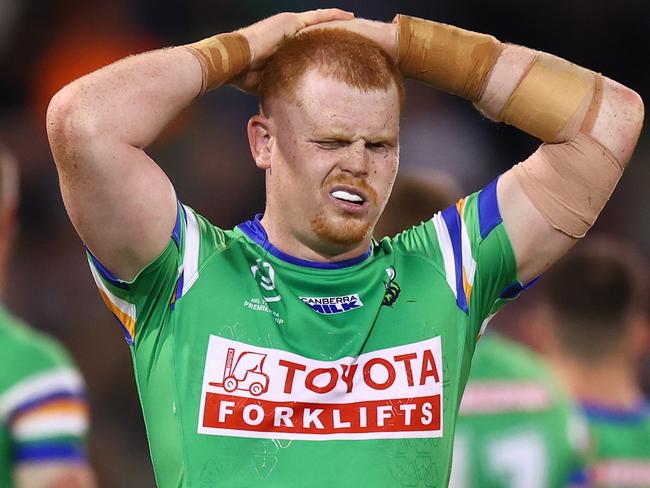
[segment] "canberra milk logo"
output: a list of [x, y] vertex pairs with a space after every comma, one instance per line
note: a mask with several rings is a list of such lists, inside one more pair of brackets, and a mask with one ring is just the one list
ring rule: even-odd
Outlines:
[[337, 314], [347, 312], [364, 306], [357, 293], [338, 297], [300, 297], [300, 299], [316, 312], [320, 314]]

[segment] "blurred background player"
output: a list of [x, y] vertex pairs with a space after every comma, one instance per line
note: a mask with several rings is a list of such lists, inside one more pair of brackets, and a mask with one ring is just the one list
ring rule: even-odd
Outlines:
[[[454, 442], [454, 455], [450, 488], [545, 488], [581, 485], [585, 482], [584, 466], [587, 443], [585, 424], [571, 400], [539, 357], [530, 349], [495, 332], [488, 332], [478, 344], [461, 404]], [[398, 176], [391, 198], [376, 228], [376, 237], [392, 236], [430, 217], [432, 211], [441, 210], [454, 203], [463, 193], [458, 183], [444, 173], [421, 172], [416, 174], [402, 174]], [[512, 295], [520, 290], [508, 290]]]
[[540, 335], [542, 349], [556, 374], [579, 400], [588, 419], [594, 443], [595, 466], [590, 471], [590, 478], [596, 487], [650, 487], [650, 407], [640, 386], [640, 363], [643, 355], [647, 354], [650, 337], [648, 318], [648, 265], [633, 249], [623, 243], [601, 238], [590, 240], [579, 245], [540, 280], [541, 302], [535, 307], [532, 319]]
[[18, 199], [18, 177], [16, 165], [8, 152], [0, 146], [0, 356], [2, 363], [0, 370], [0, 488], [86, 488], [95, 486], [91, 472], [86, 462], [84, 443], [89, 419], [82, 378], [63, 348], [52, 339], [29, 328], [11, 315], [2, 305], [2, 296], [6, 284], [8, 260], [15, 227], [14, 223]]
[[528, 348], [495, 332], [490, 332], [479, 343], [466, 389], [461, 404], [454, 445], [454, 456], [450, 486], [454, 488], [536, 488], [578, 486], [586, 486], [585, 464], [587, 459], [588, 437], [584, 420], [577, 411], [576, 406], [549, 370], [547, 365]]

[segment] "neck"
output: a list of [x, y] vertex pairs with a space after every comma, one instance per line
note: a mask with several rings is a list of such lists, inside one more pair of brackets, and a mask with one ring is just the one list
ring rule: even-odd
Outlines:
[[312, 241], [308, 239], [302, 240], [290, 232], [282, 229], [267, 212], [260, 221], [267, 234], [269, 242], [275, 247], [284, 253], [303, 260], [327, 263], [343, 261], [357, 257], [365, 253], [371, 245], [372, 238], [371, 233], [360, 242], [348, 245], [341, 245], [320, 241], [316, 238]]
[[636, 407], [642, 399], [643, 395], [637, 381], [637, 374], [635, 366], [622, 355], [611, 356], [587, 363], [578, 360], [570, 355], [559, 354], [550, 357], [549, 361], [555, 373], [578, 400], [608, 408], [621, 409], [630, 409]]

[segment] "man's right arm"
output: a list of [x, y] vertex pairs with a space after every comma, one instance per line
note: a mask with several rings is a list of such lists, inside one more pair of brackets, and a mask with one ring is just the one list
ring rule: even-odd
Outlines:
[[200, 65], [187, 49], [173, 48], [129, 57], [83, 77], [68, 85], [55, 95], [48, 108], [47, 123], [48, 136], [58, 171], [64, 203], [74, 226], [87, 247], [119, 278], [128, 280], [162, 251], [168, 242], [175, 222], [177, 205], [174, 190], [166, 175], [144, 151], [169, 121], [199, 93], [202, 78]]
[[[48, 108], [47, 121], [48, 136], [58, 171], [63, 199], [72, 222], [81, 238], [94, 255], [118, 278], [128, 281], [160, 254], [169, 241], [177, 214], [177, 204], [174, 190], [166, 175], [144, 151], [166, 125], [205, 88], [206, 74], [213, 75], [215, 66], [210, 65], [210, 43], [207, 39], [193, 50], [182, 47], [153, 51], [126, 58], [72, 82], [55, 95]], [[295, 14], [279, 14], [239, 31], [249, 45], [253, 60], [248, 73], [239, 86], [252, 90], [260, 70], [284, 38], [293, 35], [304, 27], [328, 21], [349, 19], [353, 16], [336, 8]], [[210, 78], [210, 89], [229, 81], [243, 70], [233, 74], [224, 68], [223, 79]], [[196, 56], [197, 49], [206, 54]]]

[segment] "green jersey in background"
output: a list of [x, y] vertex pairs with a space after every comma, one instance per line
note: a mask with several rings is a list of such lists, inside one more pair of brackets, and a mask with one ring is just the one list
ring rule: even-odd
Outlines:
[[454, 460], [450, 488], [561, 488], [586, 484], [584, 464], [587, 460], [588, 437], [585, 420], [578, 415], [578, 409], [562, 390], [547, 366], [530, 350], [497, 334], [488, 334], [478, 344], [464, 396], [461, 403], [454, 448]]
[[583, 404], [582, 406], [588, 420], [594, 444], [594, 453], [595, 461], [590, 471], [590, 477], [595, 488], [625, 488], [650, 487], [650, 405], [646, 402], [642, 402], [638, 407], [628, 410], [614, 410], [591, 404]]
[[84, 439], [88, 426], [88, 412], [82, 378], [63, 349], [52, 339], [29, 328], [14, 318], [0, 306], [0, 356], [2, 363], [0, 370], [0, 488], [12, 487], [12, 471], [22, 463], [75, 463], [85, 460]]
[[491, 315], [501, 306], [501, 291], [516, 282], [514, 255], [499, 213], [495, 182], [427, 221], [391, 239], [384, 239], [353, 260], [335, 263], [308, 262], [283, 253], [269, 242], [258, 217], [226, 232], [214, 226], [182, 204], [169, 246], [131, 282], [118, 281], [89, 253], [90, 267], [103, 299], [122, 324], [130, 344], [157, 482], [162, 487], [245, 487], [256, 486], [297, 487], [389, 487], [446, 486], [449, 474], [455, 419], [477, 339]]

